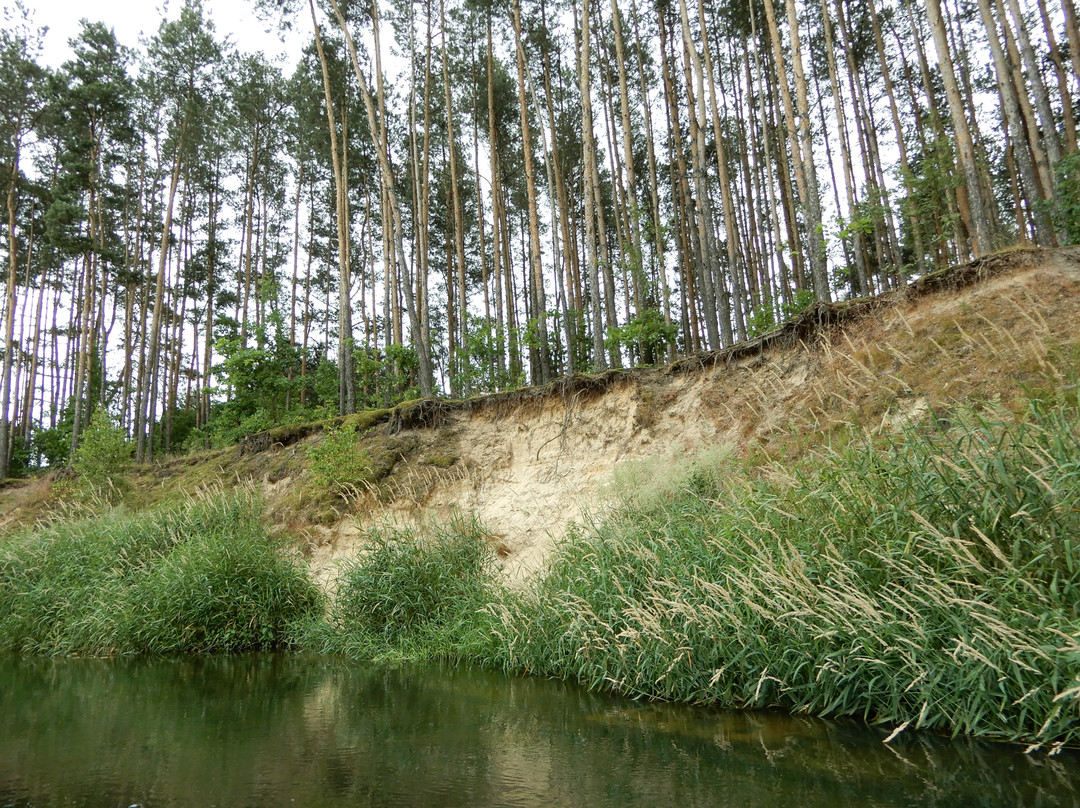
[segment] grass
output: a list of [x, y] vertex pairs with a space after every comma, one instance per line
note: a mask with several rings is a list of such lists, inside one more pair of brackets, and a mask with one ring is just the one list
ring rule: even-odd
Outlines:
[[261, 521], [261, 504], [246, 494], [219, 495], [134, 516], [115, 509], [97, 518], [60, 522], [45, 531], [11, 538], [0, 556], [0, 650], [44, 654], [188, 653], [225, 652], [278, 648], [289, 645], [298, 625], [320, 613], [322, 599], [300, 563], [281, 554]]
[[817, 715], [849, 715], [890, 726], [989, 736], [1057, 749], [1080, 741], [1080, 423], [1076, 400], [1046, 408], [1035, 402], [1019, 421], [1003, 410], [997, 420], [971, 413], [909, 429], [892, 445], [854, 434], [840, 448], [819, 450], [793, 473], [777, 467], [699, 464], [662, 490], [629, 491], [610, 516], [572, 536], [536, 589], [506, 596], [489, 608], [495, 640], [478, 654], [507, 669], [568, 678], [634, 696], [749, 708], [777, 707]]
[[226, 651], [293, 646], [356, 657], [462, 658], [511, 671], [561, 677], [636, 697], [745, 708], [776, 708], [823, 716], [852, 716], [901, 731], [911, 728], [1012, 740], [1052, 751], [1080, 744], [1080, 406], [1074, 385], [1016, 411], [1014, 403], [927, 414], [898, 435], [850, 428], [796, 462], [772, 463], [763, 452], [746, 460], [723, 448], [661, 473], [642, 466], [620, 475], [610, 508], [570, 534], [543, 578], [523, 590], [498, 586], [488, 536], [475, 521], [459, 520], [419, 533], [386, 531], [370, 535], [366, 551], [346, 567], [326, 608], [300, 566], [278, 553], [260, 521], [259, 504], [248, 497], [216, 497], [135, 517], [114, 510], [95, 521], [72, 521], [9, 541], [0, 560], [0, 650], [43, 653]]
[[485, 621], [476, 618], [496, 594], [492, 568], [494, 557], [485, 533], [475, 520], [459, 519], [422, 533], [388, 530], [369, 533], [367, 548], [361, 557], [345, 565], [325, 624], [308, 640], [320, 650], [364, 658], [406, 657], [417, 658], [460, 656], [464, 649], [477, 642], [475, 634], [483, 629]]

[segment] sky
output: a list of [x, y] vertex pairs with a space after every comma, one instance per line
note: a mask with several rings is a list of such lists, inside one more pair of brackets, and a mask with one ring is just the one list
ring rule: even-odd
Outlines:
[[[134, 48], [139, 45], [140, 37], [156, 32], [163, 17], [174, 19], [179, 15], [182, 0], [165, 3], [142, 2], [138, 0], [119, 0], [113, 3], [97, 0], [23, 0], [25, 6], [32, 11], [35, 26], [49, 26], [41, 62], [56, 68], [72, 55], [68, 40], [78, 33], [80, 19], [85, 18], [92, 22], [102, 22], [114, 29], [118, 40], [123, 45]], [[288, 65], [296, 64], [300, 46], [297, 40], [290, 46], [282, 43], [273, 23], [261, 21], [256, 15], [252, 0], [203, 0], [204, 11], [215, 24], [218, 38], [229, 35], [230, 40], [244, 52], [262, 51], [272, 63], [279, 57]], [[2, 6], [14, 6], [14, 0], [0, 0]]]

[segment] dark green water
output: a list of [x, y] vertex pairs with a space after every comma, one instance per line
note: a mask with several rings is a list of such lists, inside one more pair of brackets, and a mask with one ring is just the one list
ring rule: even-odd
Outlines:
[[1026, 756], [1013, 748], [910, 734], [884, 746], [885, 733], [859, 726], [765, 714], [727, 713], [614, 699], [560, 683], [436, 666], [374, 666], [326, 658], [250, 656], [169, 660], [0, 659], [0, 806], [174, 807], [249, 806], [469, 806], [585, 806], [595, 808], [726, 806], [1037, 806], [1080, 805], [1080, 755]]

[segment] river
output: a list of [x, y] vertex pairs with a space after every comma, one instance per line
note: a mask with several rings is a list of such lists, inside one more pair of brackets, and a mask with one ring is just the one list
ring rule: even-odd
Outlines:
[[638, 702], [589, 692], [570, 684], [442, 665], [374, 665], [327, 657], [257, 655], [168, 659], [57, 659], [0, 657], [0, 807], [177, 808], [284, 806], [550, 807], [633, 808], [640, 806], [769, 808], [837, 806], [1080, 806], [1080, 754], [1028, 755], [1014, 747], [907, 732], [885, 745], [886, 731], [847, 722]]

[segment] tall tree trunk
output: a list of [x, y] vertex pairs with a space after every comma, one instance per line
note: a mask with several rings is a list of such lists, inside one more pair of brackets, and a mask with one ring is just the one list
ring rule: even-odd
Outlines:
[[420, 315], [404, 248], [402, 219], [394, 184], [394, 177], [387, 152], [383, 147], [382, 131], [376, 119], [374, 105], [367, 82], [358, 60], [355, 43], [337, 0], [331, 0], [333, 11], [347, 44], [351, 61], [361, 92], [367, 114], [371, 136], [376, 150], [382, 178], [389, 199], [397, 257], [404, 276], [403, 286], [419, 365], [419, 384], [422, 396], [429, 397], [434, 393], [433, 370], [427, 338], [420, 321]]
[[525, 56], [522, 35], [519, 0], [515, 0], [513, 8], [513, 23], [516, 34], [516, 46], [519, 96], [519, 109], [526, 182], [529, 231], [529, 259], [532, 277], [531, 290], [533, 315], [536, 319], [539, 357], [539, 382], [545, 384], [551, 380], [551, 367], [545, 311], [546, 307], [542, 267], [537, 194], [531, 140], [531, 131], [527, 108], [527, 90], [525, 78]]
[[832, 90], [837, 129], [839, 136], [844, 186], [847, 205], [847, 212], [855, 262], [857, 283], [853, 284], [855, 296], [869, 294], [866, 260], [865, 234], [860, 224], [856, 223], [859, 213], [859, 201], [855, 185], [854, 166], [848, 129], [846, 112], [847, 106], [844, 102], [836, 64], [832, 25], [827, 0], [822, 1], [822, 18], [826, 59], [830, 82]]
[[140, 363], [140, 377], [138, 402], [136, 413], [136, 461], [141, 462], [152, 459], [152, 443], [148, 450], [148, 432], [153, 430], [155, 402], [152, 392], [157, 378], [161, 328], [163, 320], [164, 290], [169, 251], [169, 238], [171, 233], [175, 198], [181, 170], [183, 151], [186, 146], [186, 135], [188, 124], [188, 112], [185, 111], [180, 133], [175, 146], [176, 152], [173, 165], [162, 232], [159, 260], [155, 284], [153, 315], [149, 335], [149, 347], [145, 363]]
[[[309, 0], [309, 6], [321, 70], [330, 141], [337, 235], [339, 280], [338, 293], [339, 315], [338, 374], [339, 413], [345, 414], [355, 410], [355, 368], [351, 340], [351, 283], [349, 265], [349, 241], [347, 203], [347, 178], [344, 171], [343, 150], [347, 148], [347, 143], [339, 144], [329, 70], [313, 0]], [[343, 108], [341, 114], [344, 121], [347, 113]]]
[[690, 128], [691, 150], [691, 162], [697, 208], [698, 242], [701, 258], [699, 278], [702, 295], [702, 316], [704, 317], [709, 351], [730, 345], [733, 341], [730, 329], [730, 318], [725, 299], [720, 322], [727, 323], [722, 339], [718, 325], [721, 303], [717, 298], [716, 283], [720, 275], [714, 237], [714, 227], [707, 175], [707, 158], [704, 128], [706, 117], [702, 68], [690, 30], [686, 0], [679, 0], [685, 66], [688, 116]]
[[[1057, 130], [1057, 123], [1050, 104], [1049, 93], [1044, 80], [1018, 0], [1008, 0], [1008, 6], [1014, 22], [1014, 28], [1028, 79], [1031, 84], [1038, 112], [1042, 138], [1051, 169], [1061, 160], [1062, 152]], [[1008, 28], [1008, 21], [1002, 12], [1002, 25]], [[1024, 87], [1018, 84], [1017, 90], [1024, 93]], [[1047, 192], [1053, 192], [1048, 187]]]
[[607, 369], [604, 341], [604, 329], [601, 307], [598, 260], [596, 245], [597, 236], [595, 218], [602, 215], [602, 211], [596, 209], [596, 195], [594, 191], [594, 178], [596, 174], [596, 151], [593, 126], [590, 76], [590, 19], [589, 0], [582, 0], [581, 17], [578, 21], [579, 43], [578, 74], [582, 120], [584, 175], [584, 213], [586, 233], [586, 262], [589, 274], [593, 335], [593, 360], [595, 372]]
[[[913, 195], [912, 174], [902, 127], [899, 110], [891, 77], [883, 38], [874, 0], [868, 0], [868, 9], [885, 90], [888, 101], [899, 155], [900, 167], [905, 190], [908, 196]], [[910, 218], [915, 250], [916, 267], [920, 276], [926, 274], [925, 255], [920, 217], [912, 212]], [[902, 265], [897, 268], [902, 282], [906, 282], [906, 273]]]
[[1064, 26], [1069, 46], [1069, 54], [1073, 69], [1073, 76], [1077, 84], [1078, 93], [1080, 90], [1080, 24], [1074, 0], [1060, 0], [1064, 16]]
[[954, 129], [958, 154], [965, 181], [969, 204], [965, 223], [972, 240], [972, 246], [976, 259], [987, 253], [992, 249], [989, 209], [984, 201], [971, 133], [954, 69], [940, 0], [927, 0], [926, 7], [939, 64], [943, 84]]
[[818, 301], [827, 302], [831, 299], [821, 209], [821, 203], [814, 159], [807, 87], [804, 72], [795, 0], [786, 0], [787, 17], [791, 42], [791, 55], [799, 119], [799, 135], [801, 140], [803, 157], [803, 169], [805, 176], [806, 196], [803, 202], [806, 211], [811, 270], [815, 296]]
[[1055, 75], [1061, 100], [1061, 110], [1064, 133], [1064, 151], [1071, 152], [1077, 150], [1077, 136], [1076, 123], [1073, 109], [1072, 94], [1069, 84], [1069, 78], [1067, 74], [1059, 45], [1047, 9], [1045, 0], [1037, 0], [1037, 3], [1045, 37], [1049, 48], [1049, 57], [1054, 66]]
[[11, 171], [8, 181], [7, 202], [8, 224], [8, 249], [9, 255], [7, 285], [5, 297], [4, 334], [4, 352], [2, 370], [0, 377], [0, 480], [7, 478], [10, 472], [11, 443], [11, 426], [9, 418], [11, 397], [11, 377], [15, 351], [14, 338], [14, 321], [16, 297], [18, 255], [17, 251], [16, 228], [17, 217], [16, 190], [19, 169], [20, 147], [17, 139], [11, 163]]
[[1049, 246], [1053, 227], [1044, 223], [1045, 211], [1039, 217], [1040, 183], [1036, 172], [1035, 159], [1029, 148], [1030, 144], [1024, 130], [1024, 124], [1017, 95], [1017, 90], [999, 38], [996, 22], [988, 0], [979, 0], [979, 8], [993, 59], [1003, 114], [1013, 150], [1013, 156], [1019, 173], [1021, 185], [1031, 213], [1040, 221], [1034, 234], [1037, 245]]
[[712, 122], [725, 231], [729, 273], [731, 278], [733, 301], [721, 311], [721, 325], [730, 331], [730, 312], [734, 314], [737, 339], [746, 339], [747, 332], [744, 310], [747, 301], [739, 242], [739, 236], [733, 195], [733, 185], [729, 173], [727, 150], [721, 125], [719, 104], [715, 84], [712, 52], [709, 45], [708, 31], [703, 0], [697, 0], [698, 17], [701, 30], [704, 61], [704, 70], [709, 90], [709, 99], [712, 110]]
[[495, 84], [492, 29], [492, 17], [487, 15], [487, 68], [488, 84], [487, 89], [491, 186], [493, 224], [492, 245], [494, 276], [494, 292], [496, 307], [497, 374], [502, 384], [507, 372], [505, 339], [510, 332], [507, 326], [507, 315], [504, 310], [503, 281], [505, 274], [503, 270], [503, 232], [506, 226], [502, 208], [502, 189], [495, 110]]
[[621, 14], [617, 0], [611, 0], [612, 22], [619, 89], [619, 106], [622, 135], [623, 158], [622, 163], [626, 176], [626, 203], [629, 222], [629, 262], [633, 278], [637, 313], [641, 314], [645, 304], [643, 298], [643, 260], [640, 222], [641, 214], [637, 199], [637, 180], [635, 175], [629, 94]]
[[[791, 163], [797, 186], [799, 199], [804, 210], [810, 193], [805, 166], [808, 159], [812, 161], [812, 155], [804, 155], [797, 129], [795, 117], [795, 109], [786, 75], [786, 62], [772, 0], [765, 0], [766, 21], [768, 26], [776, 80], [780, 92], [784, 121], [791, 158]], [[813, 229], [809, 221], [811, 217], [807, 214], [806, 228], [809, 247], [812, 282], [816, 296], [821, 294], [821, 284], [817, 283], [815, 276], [820, 270], [815, 268], [814, 254], [815, 256]], [[786, 156], [786, 152], [781, 149], [781, 154]], [[786, 174], [782, 182], [787, 183]]]
[[552, 139], [549, 150], [550, 160], [546, 161], [549, 177], [549, 197], [551, 187], [555, 189], [552, 216], [557, 223], [562, 242], [562, 249], [556, 257], [556, 280], [563, 278], [564, 288], [561, 301], [564, 336], [566, 343], [566, 375], [573, 375], [576, 371], [577, 336], [570, 310], [577, 312], [577, 305], [571, 301], [573, 286], [573, 267], [577, 253], [573, 247], [571, 233], [571, 212], [558, 143], [556, 121], [551, 80], [550, 54], [546, 48], [541, 51], [544, 74], [546, 109]]
[[[655, 150], [655, 142], [650, 101], [646, 83], [646, 75], [644, 70], [638, 70], [646, 136], [647, 160], [648, 160], [652, 231], [653, 236], [652, 255], [654, 282], [657, 288], [649, 291], [661, 296], [659, 302], [662, 307], [665, 324], [670, 326], [672, 322], [671, 314], [670, 297], [664, 260], [667, 252], [667, 241], [664, 229], [661, 225], [661, 212], [659, 192], [659, 175]], [[639, 54], [644, 54], [639, 31], [637, 10], [635, 0], [631, 0], [631, 17], [633, 25], [635, 48]], [[674, 362], [676, 354], [676, 345], [672, 340], [667, 347], [667, 362]], [[648, 300], [647, 305], [655, 306], [658, 301]]]
[[[458, 357], [451, 357], [452, 366], [455, 362], [462, 371], [467, 371], [469, 364], [468, 339], [468, 324], [463, 212], [459, 189], [459, 180], [457, 158], [457, 146], [455, 140], [453, 104], [447, 53], [448, 49], [445, 9], [445, 0], [440, 0], [440, 15], [443, 40], [441, 52], [447, 122], [447, 134], [449, 153], [450, 181], [454, 224], [454, 256], [457, 262], [457, 293], [458, 315], [460, 332], [457, 349]], [[467, 387], [462, 391], [467, 396], [469, 392]], [[460, 377], [467, 378], [468, 374], [463, 372]]]

